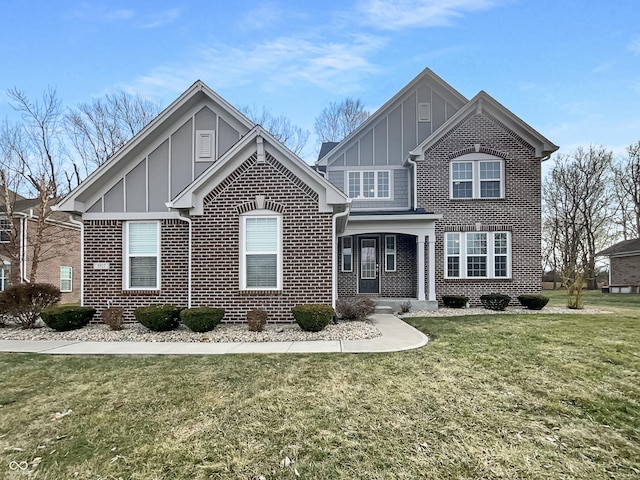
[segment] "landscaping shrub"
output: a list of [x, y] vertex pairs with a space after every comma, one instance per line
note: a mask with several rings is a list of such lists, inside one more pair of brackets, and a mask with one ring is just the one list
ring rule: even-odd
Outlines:
[[266, 311], [262, 309], [253, 309], [248, 312], [246, 317], [249, 331], [259, 332], [263, 331], [264, 327], [266, 324], [268, 316]]
[[151, 330], [156, 331], [167, 331], [175, 329], [178, 326], [179, 322], [181, 308], [174, 305], [151, 305], [153, 306], [140, 307], [134, 310], [134, 318], [140, 323]]
[[110, 307], [101, 311], [101, 318], [104, 323], [109, 326], [111, 330], [117, 331], [122, 329], [124, 321], [123, 311], [123, 307]]
[[43, 310], [59, 301], [61, 297], [60, 289], [50, 284], [32, 283], [25, 283], [8, 287], [0, 293], [0, 315], [12, 317], [16, 324], [24, 328], [34, 328]]
[[355, 296], [353, 297], [343, 297], [338, 299], [336, 303], [336, 311], [342, 320], [357, 321], [364, 321], [367, 317], [375, 312], [375, 304], [374, 300], [366, 296]]
[[491, 293], [480, 296], [480, 300], [483, 306], [487, 309], [499, 311], [504, 311], [511, 299], [508, 295], [495, 293]]
[[462, 295], [442, 295], [443, 306], [451, 308], [465, 308], [469, 301], [469, 297]]
[[524, 294], [517, 297], [521, 305], [531, 310], [541, 310], [549, 302], [549, 298], [543, 295], [539, 294]]
[[400, 313], [404, 314], [409, 312], [411, 310], [411, 306], [412, 306], [410, 301], [405, 301], [400, 304]]
[[78, 329], [87, 325], [91, 320], [96, 312], [95, 308], [83, 306], [71, 305], [59, 305], [46, 308], [41, 313], [41, 318], [48, 327], [58, 331], [66, 331]]
[[225, 312], [223, 308], [203, 307], [183, 309], [180, 313], [180, 319], [190, 330], [201, 333], [211, 331], [216, 327], [223, 317]]
[[304, 304], [300, 305], [296, 305], [292, 310], [293, 315], [297, 323], [303, 331], [316, 332], [323, 330], [331, 321], [335, 313], [334, 309], [329, 305], [319, 304]]

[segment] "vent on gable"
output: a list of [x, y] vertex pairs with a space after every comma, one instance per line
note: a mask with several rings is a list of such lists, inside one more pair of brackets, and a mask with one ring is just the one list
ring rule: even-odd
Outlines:
[[210, 161], [214, 160], [215, 144], [215, 130], [196, 130], [196, 161]]
[[419, 103], [418, 106], [418, 121], [421, 122], [430, 122], [431, 120], [431, 107], [430, 103]]

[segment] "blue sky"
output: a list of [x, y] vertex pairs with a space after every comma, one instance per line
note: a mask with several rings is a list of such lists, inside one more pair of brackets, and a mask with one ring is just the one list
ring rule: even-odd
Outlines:
[[[483, 89], [568, 153], [578, 145], [604, 145], [617, 153], [640, 138], [640, 3], [636, 0], [330, 0], [309, 2], [280, 0], [188, 1], [148, 1], [0, 0], [0, 120], [15, 118], [5, 91], [16, 86], [35, 100], [50, 86], [55, 87], [64, 104], [70, 107], [120, 88], [168, 104], [199, 78], [233, 105], [266, 105], [274, 115], [284, 115], [303, 128], [312, 131], [314, 120], [324, 107], [347, 96], [358, 98], [373, 112], [427, 66], [469, 99]], [[313, 134], [303, 158], [313, 162], [319, 147]]]

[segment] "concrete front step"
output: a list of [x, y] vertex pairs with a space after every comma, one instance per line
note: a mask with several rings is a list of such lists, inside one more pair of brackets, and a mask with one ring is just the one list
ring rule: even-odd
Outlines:
[[375, 310], [375, 314], [392, 314], [394, 313], [394, 309], [390, 306], [384, 305], [376, 305]]

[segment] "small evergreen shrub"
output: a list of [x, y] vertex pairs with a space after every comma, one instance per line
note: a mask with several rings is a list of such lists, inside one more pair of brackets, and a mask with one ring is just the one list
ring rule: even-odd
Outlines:
[[96, 309], [91, 307], [72, 305], [59, 305], [46, 308], [41, 313], [41, 318], [47, 326], [57, 331], [66, 331], [78, 329], [87, 325], [94, 316]]
[[26, 329], [35, 327], [36, 323], [44, 309], [59, 302], [61, 295], [60, 289], [50, 284], [34, 283], [25, 283], [7, 287], [5, 290], [0, 293], [0, 315], [13, 318], [16, 324]]
[[293, 315], [297, 323], [302, 330], [310, 332], [318, 332], [324, 329], [331, 321], [335, 313], [334, 309], [329, 305], [319, 304], [304, 304], [300, 305], [296, 305], [292, 310]]
[[375, 312], [375, 304], [374, 300], [366, 296], [355, 296], [353, 297], [343, 297], [338, 299], [336, 303], [336, 311], [342, 320], [355, 321], [364, 321], [367, 317]]
[[539, 294], [524, 294], [517, 297], [522, 306], [528, 309], [533, 310], [540, 310], [544, 308], [549, 301], [549, 298], [543, 295]]
[[469, 301], [469, 297], [462, 295], [442, 295], [443, 306], [451, 308], [465, 308]]
[[266, 311], [262, 309], [253, 309], [248, 312], [246, 317], [249, 331], [257, 332], [261, 332], [263, 331], [267, 321], [268, 315]]
[[181, 308], [174, 305], [150, 305], [152, 306], [140, 307], [134, 310], [134, 316], [137, 321], [149, 329], [155, 331], [168, 331], [177, 328], [179, 321]]
[[411, 306], [412, 306], [410, 301], [405, 301], [400, 304], [400, 312], [403, 314], [407, 313], [411, 310]]
[[225, 312], [223, 308], [201, 307], [184, 309], [180, 313], [180, 319], [190, 330], [201, 333], [211, 331], [216, 327], [223, 317]]
[[511, 297], [505, 294], [491, 293], [491, 294], [480, 295], [480, 300], [483, 306], [487, 309], [499, 311], [504, 311], [510, 302]]
[[111, 330], [116, 331], [122, 330], [124, 322], [123, 309], [122, 307], [110, 307], [102, 311], [100, 315], [103, 322], [108, 325]]

